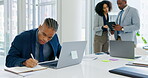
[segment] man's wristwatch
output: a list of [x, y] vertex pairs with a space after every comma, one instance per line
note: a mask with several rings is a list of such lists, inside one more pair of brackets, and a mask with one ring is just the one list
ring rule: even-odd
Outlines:
[[123, 26], [121, 30], [124, 31], [124, 30]]

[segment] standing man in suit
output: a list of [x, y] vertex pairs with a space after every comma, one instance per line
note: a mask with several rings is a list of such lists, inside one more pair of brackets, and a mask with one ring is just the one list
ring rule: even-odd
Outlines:
[[58, 24], [54, 19], [50, 18], [46, 18], [44, 21], [44, 23], [37, 28], [35, 29], [30, 30], [23, 32], [15, 37], [14, 41], [12, 42], [11, 47], [6, 58], [6, 66], [9, 67], [21, 66], [34, 67], [40, 62], [46, 61], [53, 60], [56, 58], [54, 57], [59, 57], [60, 52], [61, 48], [61, 46], [59, 42], [58, 37], [56, 33], [56, 32], [58, 28]]
[[135, 45], [137, 41], [136, 37], [136, 33], [140, 28], [140, 20], [137, 9], [134, 8], [127, 5], [127, 0], [117, 0], [117, 4], [119, 9], [121, 10], [118, 15], [116, 22], [117, 25], [114, 26], [115, 31], [114, 34], [116, 40], [129, 41], [134, 41]]

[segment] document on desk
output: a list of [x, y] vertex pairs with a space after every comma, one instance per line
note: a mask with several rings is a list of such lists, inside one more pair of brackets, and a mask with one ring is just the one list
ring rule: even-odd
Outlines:
[[133, 64], [139, 65], [143, 65], [148, 66], [148, 61], [134, 61]]
[[29, 72], [37, 71], [47, 69], [47, 67], [43, 67], [39, 65], [37, 65], [37, 66], [32, 68], [26, 67], [16, 67], [6, 68], [3, 70], [7, 71], [17, 74]]
[[148, 61], [136, 61], [132, 62], [130, 64], [130, 62], [127, 64], [125, 65], [133, 66], [146, 67], [148, 67]]

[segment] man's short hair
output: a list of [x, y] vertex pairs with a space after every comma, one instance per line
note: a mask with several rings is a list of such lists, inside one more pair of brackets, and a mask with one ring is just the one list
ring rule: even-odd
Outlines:
[[44, 24], [45, 24], [49, 27], [47, 28], [51, 28], [55, 31], [59, 30], [58, 29], [58, 25], [57, 21], [51, 18], [47, 18], [44, 20]]

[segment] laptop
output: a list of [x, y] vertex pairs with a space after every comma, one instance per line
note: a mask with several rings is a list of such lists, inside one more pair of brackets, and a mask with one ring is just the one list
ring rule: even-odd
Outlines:
[[118, 41], [110, 40], [110, 56], [115, 57], [127, 58], [132, 59], [138, 58], [141, 56], [135, 56], [135, 45], [133, 41]]
[[64, 42], [62, 45], [62, 47], [60, 55], [58, 60], [48, 61], [44, 61], [46, 62], [39, 63], [39, 65], [51, 68], [55, 68], [56, 69], [65, 67], [75, 65], [81, 63], [83, 56], [84, 51], [86, 46], [86, 41], [76, 41], [74, 42]]

